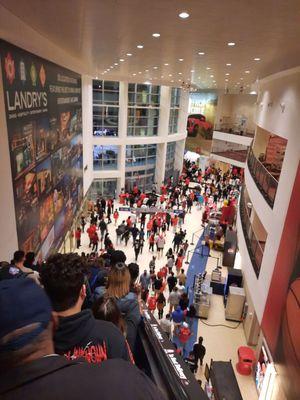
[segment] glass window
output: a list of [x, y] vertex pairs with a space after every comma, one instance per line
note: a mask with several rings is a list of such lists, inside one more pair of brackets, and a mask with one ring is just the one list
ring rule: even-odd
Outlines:
[[126, 148], [126, 167], [132, 167], [150, 164], [155, 164], [156, 162], [156, 145], [127, 145]]
[[117, 185], [117, 179], [94, 179], [89, 190], [88, 194], [88, 198], [96, 202], [98, 198], [103, 196], [106, 197], [115, 197], [116, 193]]
[[94, 145], [93, 150], [93, 164], [94, 170], [112, 170], [117, 169], [118, 163], [118, 146], [110, 146]]
[[159, 116], [159, 109], [138, 108], [128, 107], [128, 130], [127, 132], [128, 136], [153, 136], [157, 135], [158, 130]]
[[178, 132], [178, 125], [179, 109], [176, 108], [170, 109], [169, 124], [169, 134], [173, 134]]
[[175, 107], [179, 108], [180, 106], [180, 101], [181, 89], [179, 88], [172, 88], [171, 91], [171, 101], [170, 108]]
[[176, 146], [176, 142], [169, 142], [167, 145], [166, 157], [165, 174], [165, 179], [167, 179], [174, 174], [174, 168], [175, 156]]
[[135, 106], [146, 106], [144, 107], [150, 106], [159, 107], [160, 103], [160, 86], [155, 85], [135, 84], [130, 83], [128, 87], [128, 105]]
[[119, 108], [119, 82], [112, 81], [108, 81], [94, 80], [93, 83], [93, 136], [118, 136]]

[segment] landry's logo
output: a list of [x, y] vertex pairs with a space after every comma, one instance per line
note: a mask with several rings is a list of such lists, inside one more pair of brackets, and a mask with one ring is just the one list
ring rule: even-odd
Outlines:
[[36, 68], [33, 62], [31, 65], [30, 71], [30, 75], [33, 87], [34, 86], [36, 86], [37, 80], [37, 73]]
[[44, 87], [46, 80], [46, 73], [45, 69], [43, 65], [42, 64], [39, 72], [39, 76], [42, 87]]
[[12, 57], [11, 53], [7, 53], [6, 57], [5, 58], [5, 68], [6, 78], [11, 86], [15, 78], [15, 63]]

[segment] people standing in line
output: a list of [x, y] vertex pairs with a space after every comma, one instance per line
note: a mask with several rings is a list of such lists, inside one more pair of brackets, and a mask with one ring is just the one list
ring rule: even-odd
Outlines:
[[163, 293], [162, 292], [158, 294], [157, 300], [157, 304], [158, 316], [159, 320], [161, 320], [163, 316], [163, 311], [166, 304], [166, 299]]
[[75, 236], [77, 249], [79, 249], [79, 248], [81, 245], [81, 231], [80, 227], [77, 227], [76, 231], [75, 232]]
[[206, 353], [206, 349], [203, 344], [203, 338], [201, 335], [198, 339], [198, 343], [196, 342], [193, 347], [193, 352], [195, 356], [195, 362], [197, 366], [200, 359], [200, 366], [204, 365], [203, 364], [203, 359]]

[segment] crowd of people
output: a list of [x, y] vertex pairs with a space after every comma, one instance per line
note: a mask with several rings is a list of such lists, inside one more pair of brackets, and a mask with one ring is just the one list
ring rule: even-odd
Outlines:
[[[80, 398], [87, 386], [96, 387], [96, 364], [103, 381], [102, 393], [108, 393], [108, 387], [112, 379], [110, 372], [113, 368], [114, 390], [122, 392], [122, 399], [127, 394], [129, 398], [159, 399], [164, 397], [147, 377], [133, 365], [139, 353], [138, 332], [142, 321], [141, 302], [145, 302], [151, 312], [156, 313], [163, 330], [195, 372], [202, 363], [205, 352], [202, 338], [193, 337], [192, 325], [196, 314], [195, 306], [189, 301], [186, 272], [184, 265], [189, 246], [185, 224], [186, 215], [195, 207], [202, 210], [202, 225], [209, 223], [210, 214], [216, 211], [223, 205], [234, 205], [238, 196], [242, 178], [241, 171], [235, 168], [225, 173], [213, 166], [202, 171], [194, 164], [187, 161], [178, 182], [173, 184], [172, 179], [162, 185], [158, 194], [155, 187], [150, 194], [142, 193], [136, 184], [130, 193], [121, 192], [119, 199], [120, 205], [130, 207], [126, 218], [119, 221], [120, 214], [113, 199], [99, 198], [95, 203], [90, 201], [88, 213], [81, 216], [80, 222], [74, 234], [76, 242], [77, 253], [51, 255], [42, 265], [35, 264], [35, 253], [25, 253], [21, 250], [16, 251], [10, 263], [2, 262], [0, 268], [0, 380], [0, 394], [6, 399], [23, 397], [36, 391], [36, 399], [43, 383], [55, 387], [57, 382], [66, 382], [63, 387], [45, 398], [62, 398], [62, 393], [69, 390]], [[207, 246], [224, 236], [233, 219], [228, 212], [221, 222], [213, 240], [210, 236], [204, 240]], [[88, 235], [90, 251], [81, 252], [83, 235]], [[127, 262], [126, 250], [130, 246], [134, 249], [135, 260]], [[149, 265], [143, 264], [143, 251], [152, 253]], [[132, 381], [127, 386], [119, 381], [123, 375]], [[84, 376], [84, 383], [81, 388], [76, 378], [77, 374]], [[195, 343], [191, 350], [186, 348], [191, 337]], [[22, 378], [14, 380], [15, 371], [21, 371]], [[169, 244], [171, 236], [172, 247], [166, 249], [167, 237]], [[115, 230], [115, 241], [110, 235]], [[143, 272], [140, 274], [139, 257]], [[70, 380], [75, 383], [71, 389]]]

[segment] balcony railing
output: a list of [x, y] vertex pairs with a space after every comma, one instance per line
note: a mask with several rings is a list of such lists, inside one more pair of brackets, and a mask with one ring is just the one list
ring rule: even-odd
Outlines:
[[251, 147], [248, 154], [248, 158], [247, 162], [249, 170], [259, 189], [270, 206], [273, 208], [274, 203], [277, 190], [278, 182], [264, 166], [256, 157], [253, 152]]
[[231, 134], [237, 135], [240, 136], [249, 137], [253, 138], [254, 136], [254, 131], [248, 130], [246, 129], [248, 128], [240, 129], [237, 127], [225, 124], [223, 125], [215, 125], [214, 130], [215, 131]]
[[243, 231], [247, 246], [250, 258], [251, 259], [254, 271], [257, 277], [259, 276], [264, 250], [264, 246], [265, 242], [259, 241], [253, 230], [250, 219], [249, 210], [248, 212], [247, 206], [244, 195], [244, 188], [243, 188], [240, 199], [240, 215]]

